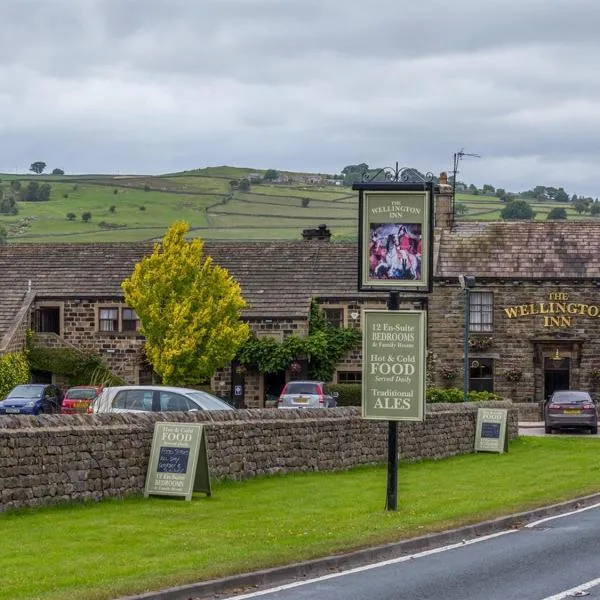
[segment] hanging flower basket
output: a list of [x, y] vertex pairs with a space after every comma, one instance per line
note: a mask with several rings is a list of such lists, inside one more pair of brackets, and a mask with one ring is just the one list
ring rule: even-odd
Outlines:
[[521, 380], [522, 376], [522, 371], [519, 369], [509, 369], [504, 371], [504, 376], [508, 381], [513, 382], [518, 382]]
[[489, 348], [493, 346], [493, 336], [470, 336], [469, 339], [469, 348], [472, 350], [484, 350]]

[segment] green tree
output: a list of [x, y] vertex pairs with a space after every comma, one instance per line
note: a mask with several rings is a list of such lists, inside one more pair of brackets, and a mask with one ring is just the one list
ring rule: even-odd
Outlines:
[[555, 207], [548, 213], [547, 218], [547, 220], [566, 220], [567, 218], [567, 214], [565, 208], [561, 207]]
[[495, 187], [489, 184], [484, 184], [482, 190], [482, 191], [484, 195], [493, 196], [495, 193]]
[[0, 245], [8, 243], [7, 242], [7, 234], [6, 229], [1, 226], [0, 227]]
[[600, 215], [600, 202], [595, 202], [591, 205], [590, 209], [590, 213], [592, 216], [596, 216]]
[[535, 218], [535, 213], [527, 201], [518, 199], [510, 201], [500, 213], [501, 218], [504, 220], [529, 220]]
[[498, 188], [497, 190], [496, 188], [495, 196], [499, 198], [501, 198], [504, 196], [506, 196], [506, 190], [502, 188]]
[[44, 171], [46, 167], [46, 163], [42, 161], [38, 161], [31, 163], [30, 168], [29, 170], [37, 174], [41, 174]]
[[251, 186], [250, 181], [246, 178], [244, 178], [239, 181], [238, 185], [238, 189], [245, 192], [250, 191]]
[[267, 181], [274, 181], [278, 179], [279, 177], [279, 172], [273, 169], [269, 169], [265, 171], [263, 178]]
[[20, 180], [12, 180], [10, 184], [11, 189], [16, 192], [20, 191], [21, 187], [21, 183]]
[[51, 188], [50, 184], [45, 183], [40, 186], [38, 192], [37, 197], [37, 201], [49, 201], [51, 192]]
[[145, 337], [145, 350], [149, 361], [165, 384], [191, 384], [212, 376], [216, 369], [230, 362], [249, 335], [249, 326], [240, 320], [241, 310], [246, 306], [239, 285], [226, 270], [214, 264], [211, 258], [203, 256], [204, 244], [201, 239], [185, 240], [190, 227], [184, 222], [176, 222], [169, 229], [160, 244], [155, 244], [153, 253], [139, 261], [130, 277], [122, 282], [126, 303], [135, 310], [140, 319], [140, 331]]
[[469, 210], [468, 206], [464, 203], [458, 202], [455, 205], [455, 213], [458, 215], [465, 215]]
[[84, 212], [82, 215], [82, 219], [84, 222], [88, 222], [92, 217], [92, 216], [91, 212]]
[[0, 188], [0, 214], [12, 215], [16, 215], [18, 212], [18, 207], [16, 202], [13, 196], [3, 196]]
[[588, 211], [590, 207], [588, 201], [580, 198], [575, 202], [573, 203], [573, 207], [579, 215], [580, 214], [581, 214]]
[[66, 218], [70, 221], [74, 221], [76, 218], [76, 214], [72, 212], [68, 212], [70, 213], [67, 213]]
[[64, 170], [59, 168], [54, 168], [52, 172], [52, 175], [64, 175]]

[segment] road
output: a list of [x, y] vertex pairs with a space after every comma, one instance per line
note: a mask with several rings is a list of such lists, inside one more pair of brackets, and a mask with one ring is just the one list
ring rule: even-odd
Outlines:
[[561, 515], [553, 516], [530, 523], [521, 528], [508, 530], [459, 543], [319, 577], [231, 597], [227, 600], [242, 600], [258, 598], [262, 600], [558, 600], [576, 597], [600, 597], [600, 503]]

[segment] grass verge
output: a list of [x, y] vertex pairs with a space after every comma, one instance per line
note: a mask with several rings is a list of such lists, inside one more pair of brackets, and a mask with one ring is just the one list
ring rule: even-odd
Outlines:
[[563, 436], [550, 438], [523, 437], [511, 442], [508, 454], [470, 454], [440, 461], [400, 462], [397, 512], [385, 512], [386, 464], [334, 473], [308, 473], [213, 484], [213, 497], [196, 494], [192, 502], [167, 498], [134, 498], [0, 513], [0, 555], [1, 575], [0, 600], [41, 599], [102, 600], [294, 562], [423, 535], [600, 491], [600, 454], [597, 439]]

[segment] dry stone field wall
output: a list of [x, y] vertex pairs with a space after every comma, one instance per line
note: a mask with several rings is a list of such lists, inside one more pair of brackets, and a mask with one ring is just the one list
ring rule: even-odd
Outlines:
[[[231, 478], [240, 479], [266, 474], [286, 473], [296, 471], [331, 471], [387, 461], [387, 422], [363, 420], [357, 406], [332, 409], [299, 411], [284, 411], [277, 409], [257, 409], [215, 413], [201, 413], [73, 415], [44, 415], [37, 417], [0, 417], [0, 511], [25, 507], [35, 507], [71, 501], [92, 500], [143, 493], [155, 421], [204, 423], [208, 448], [211, 479]], [[402, 422], [398, 424], [400, 460], [439, 459], [473, 451], [478, 406], [509, 408], [508, 438], [518, 437], [518, 410], [508, 402], [483, 403], [429, 405], [425, 422]]]

